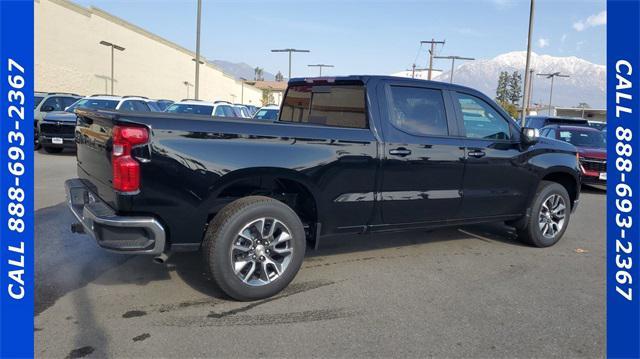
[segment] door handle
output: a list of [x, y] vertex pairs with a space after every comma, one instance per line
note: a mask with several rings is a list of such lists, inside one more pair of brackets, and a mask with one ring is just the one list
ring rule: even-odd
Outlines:
[[487, 154], [483, 151], [481, 150], [472, 150], [468, 152], [468, 156], [470, 157], [479, 158], [483, 157]]
[[402, 147], [398, 148], [389, 150], [389, 155], [404, 157], [409, 155], [412, 153], [411, 150]]

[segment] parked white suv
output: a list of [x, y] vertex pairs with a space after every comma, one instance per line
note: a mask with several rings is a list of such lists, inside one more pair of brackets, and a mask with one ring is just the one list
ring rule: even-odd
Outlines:
[[163, 112], [174, 113], [178, 113], [226, 117], [238, 117], [233, 108], [228, 102], [211, 102], [199, 100], [185, 99], [172, 104]]

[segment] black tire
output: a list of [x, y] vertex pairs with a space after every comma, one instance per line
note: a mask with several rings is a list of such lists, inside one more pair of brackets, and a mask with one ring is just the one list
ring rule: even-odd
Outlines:
[[[235, 201], [224, 207], [210, 222], [203, 240], [203, 255], [206, 268], [218, 286], [228, 295], [236, 300], [245, 301], [261, 299], [275, 295], [286, 287], [293, 279], [299, 270], [305, 255], [306, 243], [305, 233], [303, 225], [296, 213], [289, 207], [283, 203], [272, 198], [260, 196], [249, 196]], [[292, 249], [290, 260], [282, 273], [269, 283], [258, 286], [253, 286], [244, 282], [234, 271], [232, 259], [232, 246], [239, 237], [240, 231], [246, 226], [254, 221], [264, 217], [276, 219], [285, 225], [291, 234], [290, 245]]]
[[49, 147], [45, 146], [43, 147], [45, 151], [46, 152], [52, 154], [57, 154], [62, 152], [63, 150], [63, 148], [55, 147]]
[[[526, 243], [536, 247], [548, 247], [553, 245], [559, 241], [562, 237], [567, 228], [570, 221], [571, 211], [571, 205], [570, 198], [566, 189], [561, 185], [555, 182], [545, 181], [541, 181], [531, 206], [528, 211], [530, 215], [519, 222], [516, 226], [519, 239]], [[541, 211], [544, 203], [554, 195], [560, 196], [565, 204], [564, 217], [564, 221], [560, 229], [553, 236], [545, 236], [540, 226]]]

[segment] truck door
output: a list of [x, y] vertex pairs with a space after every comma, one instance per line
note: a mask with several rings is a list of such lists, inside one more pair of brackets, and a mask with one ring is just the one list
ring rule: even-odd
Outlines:
[[513, 123], [488, 101], [477, 94], [456, 91], [451, 93], [458, 121], [458, 126], [465, 137], [467, 156], [463, 186], [463, 196], [461, 216], [468, 218], [503, 216], [520, 214], [526, 206], [527, 196], [536, 177], [524, 166], [526, 154], [521, 148], [517, 128]]
[[377, 197], [382, 216], [380, 225], [372, 225], [373, 229], [378, 226], [382, 229], [398, 226], [420, 226], [430, 222], [435, 222], [455, 218], [461, 203], [461, 195], [464, 166], [464, 140], [456, 136], [458, 132], [453, 106], [449, 94], [434, 85], [408, 84], [404, 82], [389, 82], [383, 85], [384, 90], [379, 90], [379, 98], [384, 99], [381, 118], [384, 138], [384, 152], [381, 157], [382, 178]]

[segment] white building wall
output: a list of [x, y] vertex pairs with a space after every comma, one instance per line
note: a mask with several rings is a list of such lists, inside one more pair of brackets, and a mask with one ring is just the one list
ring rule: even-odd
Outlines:
[[[125, 47], [125, 51], [115, 51], [114, 95], [140, 95], [152, 98], [163, 98], [177, 100], [187, 97], [187, 87], [184, 82], [194, 83], [195, 72], [194, 53], [101, 10], [93, 7], [87, 9], [65, 0], [35, 0], [35, 90], [49, 92], [72, 92], [84, 95], [100, 93], [110, 94], [110, 83], [111, 61], [110, 48], [99, 44], [103, 40]], [[241, 83], [212, 65], [206, 64], [200, 66], [200, 99], [241, 102]], [[262, 94], [260, 89], [244, 84], [244, 103], [260, 105]], [[194, 97], [194, 87], [189, 86], [189, 97]]]

